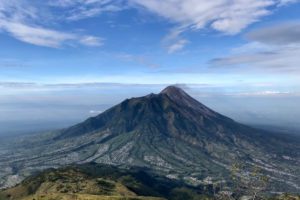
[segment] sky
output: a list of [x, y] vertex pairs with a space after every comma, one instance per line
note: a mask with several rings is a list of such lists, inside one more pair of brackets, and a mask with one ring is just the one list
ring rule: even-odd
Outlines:
[[300, 126], [300, 109], [298, 105], [300, 98], [300, 0], [216, 0], [212, 1], [200, 0], [46, 0], [0, 0], [0, 133], [63, 127], [97, 114], [126, 98], [144, 95], [151, 92], [158, 92], [166, 86], [172, 84], [177, 84], [186, 89], [192, 96], [216, 110], [237, 120], [247, 123], [256, 123], [276, 125]]

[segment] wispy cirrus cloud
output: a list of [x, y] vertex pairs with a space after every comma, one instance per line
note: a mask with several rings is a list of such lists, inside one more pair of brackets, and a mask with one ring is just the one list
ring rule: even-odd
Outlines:
[[298, 0], [280, 0], [278, 4], [278, 7], [287, 5], [291, 3], [296, 3], [300, 1]]
[[129, 0], [132, 4], [143, 8], [164, 18], [174, 23], [176, 27], [172, 30], [168, 36], [168, 45], [167, 49], [171, 53], [181, 49], [187, 44], [180, 36], [184, 31], [195, 31], [205, 29], [211, 29], [225, 34], [232, 35], [239, 33], [251, 24], [258, 21], [263, 17], [272, 14], [274, 11], [274, 7], [298, 2], [295, 0], [239, 0], [235, 1], [221, 0], [212, 1], [200, 0], [164, 0], [166, 1], [154, 0], [150, 1], [146, 0]]
[[50, 0], [48, 3], [50, 6], [59, 7], [66, 9], [65, 15], [65, 19], [73, 21], [94, 17], [102, 13], [107, 12], [116, 12], [122, 10], [126, 8], [125, 4], [123, 0]]
[[102, 46], [103, 44], [104, 39], [100, 38], [101, 37], [89, 36], [83, 36], [79, 38], [79, 42], [84, 45], [89, 46]]
[[[26, 0], [13, 0], [9, 1], [0, 1], [0, 28], [19, 40], [37, 45], [52, 47], [60, 46], [71, 41], [72, 42], [90, 46], [101, 46], [103, 42], [101, 38], [94, 36], [72, 33], [50, 28], [41, 23], [41, 13], [37, 7], [41, 4], [52, 16], [52, 20], [65, 20], [74, 21], [94, 17], [106, 12], [116, 12], [131, 8], [140, 10], [147, 11], [163, 18], [170, 22], [173, 26], [169, 33], [163, 40], [163, 44], [169, 53], [173, 53], [184, 48], [188, 40], [182, 37], [182, 33], [189, 31], [211, 30], [230, 35], [238, 34], [248, 26], [260, 20], [265, 16], [272, 14], [278, 7], [299, 2], [298, 0], [218, 0], [214, 1], [198, 0], [167, 0], [163, 1], [157, 0], [58, 0], [48, 0], [43, 3], [39, 3]], [[53, 7], [60, 8], [60, 15], [58, 17], [51, 13]], [[16, 26], [22, 27], [21, 32], [15, 29]]]
[[289, 73], [298, 74], [300, 71], [300, 57], [299, 59], [300, 51], [300, 39], [299, 34], [300, 22], [287, 22], [279, 24], [254, 30], [246, 34], [246, 36], [250, 41], [246, 44], [237, 48], [229, 55], [225, 57], [216, 58], [210, 61], [213, 66], [217, 66], [225, 68], [235, 68], [241, 70], [255, 70], [262, 70], [270, 72], [283, 73]]
[[262, 28], [251, 32], [247, 34], [246, 33], [246, 38], [250, 39], [251, 40], [269, 44], [274, 45], [284, 45], [291, 44], [300, 43], [300, 21], [295, 21], [293, 22], [288, 22]]
[[187, 0], [183, 1], [179, 0], [164, 0], [166, 1], [154, 0], [150, 1], [146, 0], [130, 0], [130, 2], [143, 7], [152, 12], [173, 22], [177, 23], [182, 27], [194, 30], [202, 29], [208, 27], [227, 34], [237, 34], [249, 25], [259, 20], [265, 16], [273, 13], [274, 6], [285, 5], [298, 2], [298, 0], [239, 0], [235, 1], [231, 0], [218, 0], [214, 1], [196, 0]]
[[253, 22], [258, 21], [262, 17], [268, 15], [271, 11], [267, 9], [276, 3], [276, 1], [268, 0], [255, 0], [233, 1], [219, 0], [215, 1], [195, 0], [188, 0], [184, 1], [178, 0], [169, 0], [163, 1], [155, 0], [151, 1], [143, 0], [131, 0], [136, 4], [141, 6], [165, 18], [194, 30], [201, 29], [208, 26], [218, 31], [224, 32], [228, 34], [236, 34]]
[[188, 42], [188, 40], [183, 39], [179, 39], [181, 40], [178, 40], [174, 43], [169, 45], [168, 48], [168, 53], [171, 54], [184, 48], [185, 46]]
[[75, 33], [71, 33], [63, 31], [56, 30], [49, 28], [40, 25], [41, 17], [38, 13], [38, 9], [30, 5], [26, 0], [22, 0], [18, 1], [13, 0], [11, 1], [0, 1], [0, 30], [1, 30], [9, 34], [18, 40], [34, 45], [41, 46], [56, 48], [60, 47], [65, 44], [70, 43], [78, 43], [82, 45], [89, 46], [101, 46], [103, 39], [99, 37]]
[[66, 18], [70, 20], [78, 20], [96, 16], [103, 12], [110, 11], [117, 11], [122, 10], [128, 7], [133, 7], [139, 9], [143, 8], [144, 9], [166, 19], [175, 24], [175, 28], [171, 30], [171, 32], [164, 40], [164, 46], [166, 46], [168, 53], [173, 53], [184, 48], [187, 43], [188, 43], [186, 39], [180, 37], [181, 33], [190, 30], [200, 30], [205, 28], [209, 28], [227, 34], [232, 35], [238, 33], [249, 25], [257, 21], [262, 17], [272, 13], [270, 7], [280, 3], [276, 0], [258, 0], [234, 1], [220, 0], [216, 1], [194, 0], [187, 0], [183, 1], [179, 0], [167, 0], [163, 1], [155, 0], [150, 1], [146, 0], [120, 0], [116, 1], [106, 0], [98, 0], [88, 1], [78, 0], [74, 1], [64, 0], [51, 1], [52, 5], [64, 7], [69, 9]]
[[73, 43], [79, 41], [80, 44], [87, 46], [102, 46], [103, 42], [103, 38], [87, 35], [82, 35], [53, 30], [51, 29], [44, 28], [40, 26], [33, 26], [25, 24], [19, 22], [15, 22], [3, 20], [0, 19], [0, 29], [10, 34], [15, 38], [21, 41], [35, 45], [40, 46], [50, 47], [57, 48], [69, 42]]
[[300, 61], [299, 57], [300, 53], [300, 46], [284, 46], [280, 47], [274, 47], [272, 51], [267, 52], [263, 51], [254, 53], [232, 54], [226, 57], [216, 58], [210, 61], [210, 64], [215, 67], [221, 67], [224, 69], [232, 70], [232, 69], [240, 71], [255, 72], [280, 73], [286, 73], [295, 75], [299, 73], [300, 69], [299, 65]]
[[67, 41], [76, 39], [77, 37], [76, 35], [57, 31], [40, 27], [38, 26], [31, 26], [17, 22], [6, 21], [4, 20], [0, 20], [0, 28], [10, 34], [17, 39], [24, 42], [40, 46], [53, 47], [58, 47], [63, 43]]
[[231, 94], [234, 96], [286, 96], [295, 95], [299, 95], [299, 93], [296, 93], [288, 91], [269, 90], [267, 90], [265, 91], [248, 92], [243, 92], [235, 94]]

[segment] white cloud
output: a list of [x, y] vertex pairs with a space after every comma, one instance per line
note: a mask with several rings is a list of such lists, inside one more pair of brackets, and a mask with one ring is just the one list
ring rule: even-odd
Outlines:
[[102, 46], [102, 39], [94, 36], [90, 36], [74, 34], [57, 31], [36, 26], [31, 26], [23, 24], [17, 22], [13, 22], [5, 21], [0, 19], [0, 29], [1, 29], [9, 33], [17, 39], [24, 42], [40, 46], [50, 47], [57, 48], [67, 42], [72, 42], [79, 41], [80, 44], [87, 46]]
[[298, 0], [280, 0], [278, 6], [283, 6], [287, 5], [291, 3], [296, 3], [300, 1]]
[[[63, 10], [60, 16], [52, 16], [52, 20], [60, 18], [60, 20], [77, 20], [94, 17], [104, 12], [116, 12], [130, 7], [134, 8], [147, 10], [172, 22], [174, 26], [170, 33], [163, 41], [169, 53], [182, 49], [187, 42], [181, 35], [184, 31], [199, 30], [207, 28], [231, 35], [239, 33], [249, 25], [272, 13], [276, 7], [298, 2], [300, 0], [216, 0], [212, 1], [200, 0], [150, 0], [55, 0], [47, 0], [43, 3], [26, 0], [9, 0], [4, 1], [0, 1], [0, 19], [2, 23], [1, 27], [18, 39], [32, 44], [55, 47], [59, 46], [67, 41], [71, 41], [76, 42], [90, 46], [100, 46], [102, 42], [101, 38], [97, 38], [93, 36], [87, 37], [46, 28], [41, 22], [46, 20], [40, 16], [43, 14], [36, 5], [43, 5], [51, 16], [51, 8], [58, 7]], [[17, 32], [14, 28], [16, 25], [23, 26], [23, 33]], [[34, 34], [31, 38], [29, 32], [35, 30], [42, 35]], [[11, 25], [6, 24], [11, 22]]]
[[52, 6], [61, 7], [69, 7], [77, 5], [96, 5], [94, 4], [103, 5], [110, 4], [114, 1], [112, 0], [48, 0], [48, 4]]
[[184, 31], [191, 30], [199, 30], [207, 28], [215, 30], [225, 34], [232, 35], [240, 33], [244, 29], [251, 24], [259, 20], [263, 17], [269, 15], [273, 12], [272, 9], [276, 6], [285, 5], [296, 2], [298, 0], [215, 0], [211, 1], [203, 0], [163, 0], [165, 1], [157, 0], [128, 0], [137, 7], [141, 7], [166, 19], [176, 24], [175, 27], [167, 37], [163, 41], [168, 43], [168, 52], [171, 53], [174, 51], [182, 49], [186, 43], [184, 39], [180, 38], [180, 36]]
[[299, 57], [300, 53], [300, 45], [288, 45], [286, 46], [273, 46], [271, 51], [245, 52], [244, 53], [232, 54], [226, 57], [214, 59], [211, 63], [214, 66], [224, 67], [224, 69], [236, 69], [249, 72], [262, 71], [269, 73], [287, 73], [291, 74], [300, 73], [300, 65], [299, 67], [300, 59]]
[[10, 19], [16, 21], [22, 21], [24, 22], [30, 19], [37, 19], [38, 17], [38, 11], [35, 7], [30, 4], [25, 0], [4, 0], [0, 1], [0, 19]]
[[264, 52], [268, 52], [272, 51], [273, 48], [270, 46], [269, 45], [258, 42], [250, 42], [243, 45], [236, 47], [232, 49], [231, 48], [231, 53], [237, 54], [250, 53]]
[[137, 5], [139, 5], [155, 13], [172, 21], [193, 29], [201, 29], [207, 26], [219, 31], [229, 34], [236, 34], [253, 22], [258, 21], [262, 17], [270, 14], [269, 7], [276, 4], [276, 0], [217, 0], [213, 1], [199, 0], [164, 0], [166, 1], [154, 0], [150, 1], [146, 0], [130, 0]]
[[66, 9], [65, 14], [65, 19], [74, 21], [92, 17], [94, 17], [104, 12], [116, 12], [125, 9], [126, 6], [122, 3], [124, 1], [122, 0], [52, 0], [48, 2], [49, 5]]
[[170, 54], [180, 50], [183, 49], [188, 42], [188, 41], [184, 39], [181, 39], [175, 42], [175, 43], [170, 45], [168, 48], [168, 53], [170, 53]]
[[67, 18], [69, 20], [74, 21], [87, 18], [94, 17], [104, 12], [113, 12], [120, 11], [121, 9], [120, 7], [113, 5], [105, 5], [107, 6], [99, 7], [81, 7], [73, 9]]
[[282, 45], [300, 43], [300, 21], [294, 21], [292, 22], [288, 22], [282, 23], [252, 31], [246, 35], [247, 38], [251, 40], [257, 41], [263, 43], [277, 45]]
[[238, 96], [284, 96], [289, 95], [287, 96], [295, 95], [299, 94], [297, 93], [286, 91], [269, 90], [266, 91], [249, 92], [245, 93], [241, 92], [242, 93], [231, 94], [229, 95]]
[[76, 5], [79, 2], [76, 0], [49, 0], [48, 3], [48, 5], [56, 7], [68, 7]]
[[300, 73], [300, 51], [299, 22], [287, 22], [257, 29], [246, 34], [246, 36], [250, 41], [243, 45], [235, 48], [225, 57], [213, 59], [210, 63], [214, 66], [222, 67], [230, 69], [253, 71], [262, 71], [270, 73], [286, 73], [295, 75]]
[[102, 46], [103, 44], [103, 39], [102, 39], [98, 37], [90, 36], [84, 36], [80, 39], [80, 43], [87, 46]]
[[68, 42], [73, 43], [78, 43], [87, 46], [102, 46], [102, 38], [97, 37], [88, 35], [78, 34], [55, 30], [44, 27], [40, 25], [36, 25], [41, 19], [41, 17], [37, 15], [37, 10], [25, 1], [27, 0], [23, 0], [17, 1], [14, 0], [10, 1], [0, 1], [0, 30], [8, 33], [18, 40], [28, 43], [40, 46], [51, 47], [57, 48]]
[[64, 42], [68, 40], [72, 40], [76, 39], [76, 36], [72, 34], [69, 34], [57, 31], [46, 29], [39, 27], [33, 27], [23, 24], [15, 22], [1, 21], [0, 19], [0, 29], [4, 30], [9, 33], [11, 34], [17, 39], [21, 41], [36, 45], [50, 47], [58, 47], [60, 46], [62, 42]]
[[149, 11], [173, 22], [177, 23], [178, 27], [189, 29], [196, 30], [208, 27], [227, 34], [234, 34], [238, 33], [249, 25], [259, 20], [263, 17], [272, 13], [275, 6], [285, 5], [298, 2], [300, 0], [216, 0], [212, 1], [202, 0], [151, 0], [152, 1], [146, 0], [50, 0], [49, 4], [54, 6], [67, 7], [71, 10], [69, 18], [75, 20], [94, 16], [99, 14], [104, 11], [117, 11], [125, 9], [129, 7], [134, 7], [138, 9], [143, 8]]

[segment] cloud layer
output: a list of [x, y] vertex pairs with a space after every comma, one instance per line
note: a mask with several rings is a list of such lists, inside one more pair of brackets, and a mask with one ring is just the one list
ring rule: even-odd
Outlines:
[[283, 23], [276, 25], [259, 29], [248, 33], [246, 37], [251, 40], [269, 44], [282, 45], [300, 43], [300, 22], [289, 22], [287, 23]]
[[[181, 32], [208, 29], [231, 35], [239, 33], [251, 24], [272, 13], [275, 8], [292, 3], [298, 2], [298, 0], [217, 0], [213, 1], [199, 0], [166, 0], [162, 1], [158, 0], [64, 0], [47, 0], [42, 2], [34, 2], [27, 0], [4, 0], [0, 2], [0, 30], [4, 31], [21, 41], [36, 45], [50, 47], [59, 47], [65, 44], [71, 43], [75, 43], [88, 46], [101, 46], [103, 43], [103, 39], [99, 37], [71, 32], [67, 32], [47, 27], [49, 24], [54, 23], [58, 20], [74, 21], [97, 16], [105, 12], [116, 12], [130, 8], [147, 11], [163, 18], [171, 22], [174, 26], [169, 35], [164, 39], [166, 48], [169, 53], [173, 53], [182, 49], [188, 44], [188, 40], [181, 37]], [[59, 15], [52, 13], [54, 7], [59, 9]], [[48, 17], [51, 22], [51, 23], [46, 22]], [[48, 14], [43, 16], [43, 11]]]
[[65, 9], [64, 18], [68, 20], [74, 21], [92, 17], [94, 17], [102, 13], [107, 12], [116, 12], [125, 9], [126, 7], [123, 1], [124, 0], [50, 0], [48, 3], [50, 6], [63, 8]]
[[215, 66], [221, 66], [226, 68], [239, 67], [245, 70], [250, 70], [254, 71], [258, 69], [263, 71], [279, 73], [289, 73], [298, 74], [300, 71], [300, 39], [299, 35], [300, 26], [300, 22], [287, 22], [283, 23], [258, 29], [246, 34], [246, 38], [250, 39], [249, 43], [240, 47], [230, 55], [226, 57], [218, 58], [212, 60], [211, 63]]
[[239, 33], [251, 24], [258, 21], [263, 17], [272, 14], [274, 7], [278, 7], [297, 2], [297, 0], [216, 0], [212, 1], [202, 0], [163, 0], [165, 1], [157, 0], [130, 0], [135, 5], [140, 6], [162, 17], [163, 17], [176, 24], [177, 27], [171, 32], [168, 38], [173, 38], [169, 41], [168, 48], [168, 52], [171, 53], [175, 52], [183, 48], [187, 43], [184, 39], [180, 37], [181, 33], [188, 30], [200, 30], [206, 28], [214, 30], [225, 34], [232, 35]]
[[237, 0], [233, 1], [221, 0], [210, 1], [200, 0], [187, 0], [183, 1], [179, 0], [167, 0], [163, 1], [157, 0], [150, 1], [146, 0], [131, 0], [136, 4], [142, 6], [150, 11], [155, 13], [172, 21], [181, 24], [182, 26], [197, 30], [208, 26], [216, 30], [229, 34], [236, 34], [253, 22], [257, 21], [264, 16], [270, 14], [268, 8], [276, 3], [275, 1], [267, 0]]
[[10, 1], [0, 1], [0, 30], [6, 32], [15, 38], [21, 41], [35, 45], [41, 46], [58, 48], [64, 44], [71, 43], [78, 43], [82, 45], [89, 46], [102, 46], [102, 38], [88, 35], [84, 35], [75, 33], [70, 33], [62, 31], [54, 30], [50, 28], [46, 28], [42, 25], [39, 25], [39, 21], [44, 20], [39, 14], [38, 8], [31, 6], [29, 2], [25, 0], [12, 0]]

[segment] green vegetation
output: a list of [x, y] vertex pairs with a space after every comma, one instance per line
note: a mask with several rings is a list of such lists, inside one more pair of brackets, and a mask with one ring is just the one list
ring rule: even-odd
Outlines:
[[177, 199], [181, 196], [186, 196], [190, 199], [195, 199], [197, 188], [193, 188], [188, 186], [184, 187], [182, 183], [181, 183], [164, 178], [155, 176], [149, 172], [147, 172], [137, 169], [126, 170], [104, 165], [90, 164], [84, 164], [86, 165], [71, 166], [59, 169], [53, 169], [47, 170], [37, 175], [27, 178], [20, 184], [15, 187], [0, 192], [0, 200], [34, 200], [48, 200], [52, 199], [73, 200], [96, 200], [100, 199], [117, 200], [144, 200]]
[[[295, 196], [286, 194], [272, 197], [265, 196], [262, 189], [256, 186], [264, 186], [266, 182], [260, 179], [260, 174], [255, 168], [250, 178], [245, 183], [245, 185], [241, 185], [239, 180], [234, 190], [227, 192], [219, 185], [208, 185], [205, 187], [193, 187], [177, 181], [164, 178], [140, 169], [121, 169], [110, 166], [91, 163], [83, 165], [71, 166], [59, 169], [53, 169], [47, 170], [37, 175], [28, 178], [18, 185], [12, 188], [0, 191], [0, 200], [161, 200], [165, 199], [174, 200], [236, 200], [246, 198], [252, 200], [300, 200], [299, 196]], [[235, 181], [241, 171], [241, 167], [235, 164], [232, 168], [232, 177]], [[259, 184], [263, 181], [263, 185]]]

